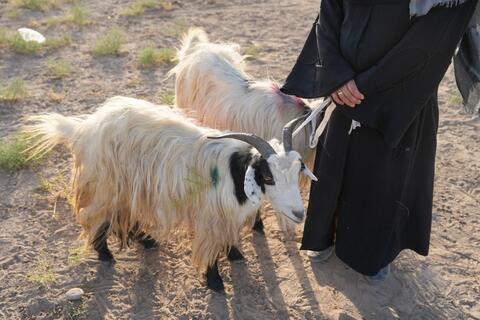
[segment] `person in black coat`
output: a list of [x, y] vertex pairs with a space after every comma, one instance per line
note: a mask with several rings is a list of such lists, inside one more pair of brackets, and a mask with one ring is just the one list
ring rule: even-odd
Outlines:
[[[438, 87], [450, 63], [452, 57], [473, 13], [478, 0], [469, 0], [449, 6], [434, 6], [425, 15], [412, 16], [409, 0], [322, 0], [319, 16], [294, 67], [281, 90], [285, 93], [307, 98], [330, 97], [337, 105], [318, 144], [314, 168], [318, 181], [312, 183], [301, 249], [313, 251], [312, 260], [325, 260], [334, 249], [337, 256], [349, 266], [374, 282], [383, 280], [388, 273], [389, 265], [403, 249], [410, 249], [422, 255], [428, 255], [431, 226], [434, 167], [438, 121]], [[352, 120], [362, 125], [351, 132]]]

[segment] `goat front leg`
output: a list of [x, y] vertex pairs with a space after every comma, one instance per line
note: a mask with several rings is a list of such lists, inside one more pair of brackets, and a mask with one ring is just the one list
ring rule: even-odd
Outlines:
[[260, 215], [260, 210], [258, 210], [255, 219], [255, 224], [254, 222], [253, 230], [259, 232], [260, 234], [264, 234], [264, 225]]
[[96, 251], [97, 251], [99, 260], [104, 262], [113, 263], [115, 262], [114, 258], [111, 252], [108, 247], [107, 240], [107, 232], [110, 226], [109, 222], [104, 222], [96, 233], [95, 238], [93, 242], [93, 246]]
[[231, 246], [228, 253], [227, 258], [229, 261], [233, 261], [242, 260], [244, 259], [244, 257], [238, 248], [234, 246]]
[[218, 270], [218, 260], [217, 258], [212, 266], [208, 266], [205, 276], [208, 288], [218, 293], [223, 293], [224, 291], [224, 284]]

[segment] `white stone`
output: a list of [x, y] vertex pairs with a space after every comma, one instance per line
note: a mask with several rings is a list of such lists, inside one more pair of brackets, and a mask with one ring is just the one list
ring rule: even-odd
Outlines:
[[84, 293], [84, 291], [80, 288], [71, 288], [66, 294], [66, 296], [67, 300], [72, 301], [78, 300], [81, 299], [81, 298]]
[[32, 29], [26, 28], [20, 28], [16, 31], [18, 31], [23, 40], [28, 41], [33, 41], [39, 43], [44, 43], [46, 39], [45, 38], [41, 33]]

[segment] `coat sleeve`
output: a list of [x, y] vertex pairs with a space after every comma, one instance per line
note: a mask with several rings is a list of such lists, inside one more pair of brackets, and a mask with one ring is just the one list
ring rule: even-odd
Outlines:
[[354, 77], [356, 73], [350, 64], [343, 56], [340, 49], [340, 31], [343, 20], [343, 11], [341, 5], [341, 1], [337, 0], [321, 0], [320, 17], [317, 23], [316, 29], [320, 60], [319, 77], [319, 81], [317, 85], [319, 85], [319, 96], [325, 96], [329, 95], [335, 90]]
[[292, 70], [288, 76], [281, 90], [285, 93], [295, 95], [306, 98], [317, 98], [323, 96], [327, 96], [337, 88], [354, 77], [355, 73], [348, 61], [341, 54], [339, 42], [340, 36], [340, 30], [344, 17], [340, 0], [321, 0], [320, 14], [313, 25], [305, 44]]
[[376, 129], [383, 133], [386, 142], [391, 146], [396, 146], [422, 108], [436, 93], [439, 84], [448, 68], [455, 50], [467, 26], [477, 0], [472, 0], [453, 8], [439, 7], [435, 8], [428, 14], [417, 19], [399, 42], [377, 63], [368, 69], [358, 73], [355, 77], [358, 88], [366, 97], [362, 103], [355, 108], [340, 106], [341, 111], [351, 118]]

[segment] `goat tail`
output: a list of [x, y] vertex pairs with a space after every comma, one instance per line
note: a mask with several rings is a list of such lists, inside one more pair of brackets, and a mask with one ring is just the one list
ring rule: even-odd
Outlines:
[[177, 54], [177, 58], [180, 62], [181, 61], [188, 55], [190, 51], [196, 44], [200, 43], [204, 43], [209, 41], [208, 36], [204, 30], [200, 28], [190, 28], [183, 38], [181, 47], [178, 51]]
[[77, 127], [83, 119], [76, 117], [67, 117], [54, 113], [49, 113], [51, 114], [28, 116], [25, 122], [32, 123], [23, 127], [22, 131], [28, 138], [32, 142], [32, 146], [25, 151], [32, 157], [39, 157], [47, 153], [57, 145], [62, 144], [70, 147]]

